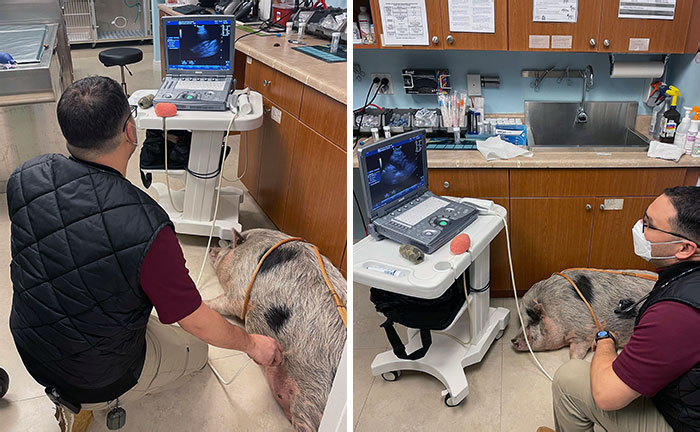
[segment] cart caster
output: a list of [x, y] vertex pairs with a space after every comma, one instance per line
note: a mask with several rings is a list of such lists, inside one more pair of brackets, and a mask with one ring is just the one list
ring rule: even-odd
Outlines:
[[450, 408], [459, 406], [464, 400], [464, 399], [456, 403], [455, 404], [450, 394], [449, 393], [444, 396], [444, 403], [447, 407], [451, 407]]
[[400, 371], [389, 371], [391, 372], [386, 372], [381, 374], [381, 376], [385, 381], [389, 382], [393, 382], [398, 380], [401, 374]]
[[496, 341], [502, 338], [504, 334], [504, 330], [500, 330], [497, 334], [495, 338]]
[[9, 377], [5, 370], [0, 368], [0, 398], [2, 398], [7, 392], [9, 388]]

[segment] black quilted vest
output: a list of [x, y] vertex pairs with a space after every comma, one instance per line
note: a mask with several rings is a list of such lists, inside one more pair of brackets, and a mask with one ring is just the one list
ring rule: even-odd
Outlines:
[[[674, 431], [700, 431], [700, 362], [684, 374], [670, 383], [655, 395], [652, 400]], [[645, 311], [654, 304], [663, 301], [674, 301], [686, 304], [700, 310], [700, 262], [687, 262], [674, 265], [660, 273], [659, 279], [652, 290], [649, 297], [642, 306], [636, 319], [635, 326], [638, 324]], [[688, 343], [700, 343], [698, 340], [689, 339]]]
[[19, 166], [7, 182], [7, 198], [11, 223], [11, 278], [14, 290], [10, 326], [16, 346], [29, 373], [43, 386], [56, 386], [65, 399], [75, 403], [105, 402], [114, 399], [135, 385], [142, 369], [145, 357], [145, 330], [153, 305], [139, 284], [140, 267], [147, 251], [161, 228], [171, 223], [167, 214], [155, 201], [128, 181], [117, 171], [109, 167], [68, 158], [57, 153], [37, 157]]

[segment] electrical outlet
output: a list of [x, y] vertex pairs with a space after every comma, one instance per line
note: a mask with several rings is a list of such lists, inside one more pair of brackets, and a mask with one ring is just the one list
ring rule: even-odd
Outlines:
[[386, 95], [392, 95], [393, 93], [392, 78], [390, 73], [372, 73], [371, 76], [373, 82], [375, 77], [380, 79], [387, 78], [389, 82], [388, 83], [385, 87], [385, 88], [380, 89], [379, 94]]

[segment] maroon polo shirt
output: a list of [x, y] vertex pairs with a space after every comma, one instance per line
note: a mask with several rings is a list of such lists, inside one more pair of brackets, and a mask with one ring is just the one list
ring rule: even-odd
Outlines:
[[160, 231], [150, 247], [141, 265], [140, 282], [142, 288], [153, 304], [162, 323], [169, 324], [179, 321], [194, 312], [201, 304], [201, 297], [185, 265], [185, 260], [182, 250], [173, 230], [170, 226], [166, 226]]
[[663, 301], [653, 305], [645, 312], [638, 325], [634, 329], [631, 339], [613, 363], [613, 369], [617, 376], [631, 388], [646, 397], [652, 397], [668, 384], [685, 373], [700, 362], [700, 312], [692, 307], [675, 301]]

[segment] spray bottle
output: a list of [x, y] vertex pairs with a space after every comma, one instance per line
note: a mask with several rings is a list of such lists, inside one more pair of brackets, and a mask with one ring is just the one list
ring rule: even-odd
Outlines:
[[660, 114], [666, 109], [666, 98], [665, 91], [669, 88], [665, 85], [662, 85], [659, 90], [658, 94], [655, 100], [655, 105], [652, 111], [651, 119], [649, 129], [649, 135], [655, 139], [659, 139], [659, 132], [662, 115]]
[[685, 154], [692, 154], [693, 157], [700, 157], [700, 144], [697, 139], [698, 131], [700, 128], [700, 106], [695, 106], [690, 114], [694, 113], [689, 128], [685, 146]]
[[660, 141], [664, 143], [673, 143], [675, 138], [677, 127], [681, 120], [681, 114], [676, 110], [678, 96], [682, 96], [680, 90], [673, 86], [669, 86], [668, 90], [666, 90], [666, 95], [672, 97], [671, 106], [663, 115], [659, 132], [660, 132]]

